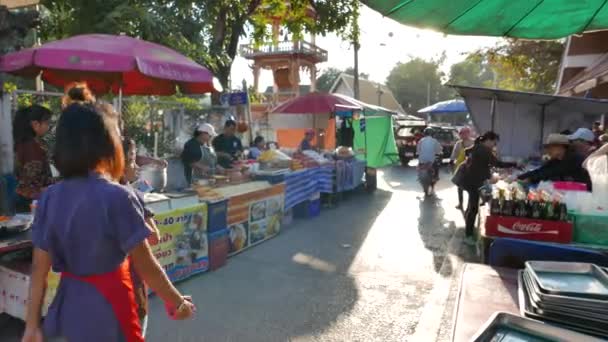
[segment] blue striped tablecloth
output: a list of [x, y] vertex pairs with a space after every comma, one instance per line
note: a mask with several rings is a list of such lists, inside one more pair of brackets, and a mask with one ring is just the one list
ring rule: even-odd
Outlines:
[[318, 167], [301, 170], [288, 173], [285, 177], [285, 210], [290, 209], [299, 204], [309, 199], [319, 193], [333, 193], [333, 183], [334, 163]]

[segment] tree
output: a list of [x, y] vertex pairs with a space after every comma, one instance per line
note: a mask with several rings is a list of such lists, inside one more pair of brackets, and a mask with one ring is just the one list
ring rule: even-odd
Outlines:
[[329, 92], [336, 79], [337, 79], [342, 72], [340, 69], [329, 67], [321, 73], [321, 75], [317, 78], [316, 83], [316, 87], [317, 91], [322, 92]]
[[445, 75], [439, 70], [440, 61], [427, 61], [419, 58], [415, 58], [405, 63], [398, 63], [391, 71], [387, 79], [386, 83], [404, 109], [409, 112], [414, 112], [426, 106], [427, 106], [427, 95], [430, 104], [450, 98], [450, 90], [442, 85], [442, 79]]
[[17, 50], [27, 45], [28, 38], [31, 38], [31, 29], [35, 27], [38, 23], [38, 12], [34, 11], [26, 11], [18, 13], [10, 12], [6, 6], [0, 5], [0, 55], [15, 50]]
[[[338, 77], [343, 73], [350, 75], [354, 75], [354, 69], [350, 67], [343, 71], [337, 68], [329, 67], [317, 78], [316, 83], [316, 87], [317, 91], [322, 92], [329, 92], [332, 86], [335, 82]], [[369, 79], [369, 74], [364, 73], [360, 73], [359, 76], [362, 79]]]
[[479, 50], [471, 55], [488, 62], [497, 74], [498, 87], [503, 89], [547, 93], [553, 93], [564, 48], [562, 41], [541, 41], [506, 39], [493, 48]]
[[[358, 17], [359, 3], [353, 0], [292, 0], [288, 2], [281, 0], [213, 0], [184, 1], [163, 0], [43, 0], [43, 5], [51, 12], [46, 21], [44, 36], [48, 38], [61, 38], [77, 34], [90, 33], [107, 33], [116, 34], [123, 33], [172, 47], [209, 68], [227, 89], [232, 62], [237, 54], [239, 39], [247, 34], [257, 43], [267, 42], [273, 33], [268, 29], [272, 17], [279, 18], [282, 25], [296, 38], [301, 38], [304, 32], [308, 32], [320, 35], [335, 32], [346, 38], [352, 37], [354, 18]], [[314, 19], [307, 16], [310, 5], [317, 14]]]
[[469, 55], [464, 61], [454, 64], [450, 68], [450, 72], [448, 84], [453, 85], [473, 86], [484, 87], [490, 87], [493, 85], [494, 77], [494, 71], [487, 61], [479, 56], [475, 55]]
[[[355, 75], [354, 68], [350, 67], [349, 67], [344, 70], [344, 72], [345, 74], [353, 76]], [[361, 73], [360, 71], [359, 76], [360, 79], [368, 80], [370, 75], [366, 73]]]

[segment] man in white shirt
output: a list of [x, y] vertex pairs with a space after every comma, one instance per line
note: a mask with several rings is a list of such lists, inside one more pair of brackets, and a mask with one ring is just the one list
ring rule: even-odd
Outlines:
[[443, 151], [442, 146], [433, 136], [433, 132], [432, 128], [428, 127], [424, 130], [424, 137], [418, 142], [417, 147], [418, 160], [420, 164], [434, 163], [438, 155], [441, 155]]

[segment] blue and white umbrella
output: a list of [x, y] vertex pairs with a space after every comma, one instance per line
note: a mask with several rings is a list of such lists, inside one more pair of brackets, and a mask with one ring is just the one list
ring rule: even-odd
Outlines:
[[469, 112], [464, 100], [447, 100], [449, 101], [444, 101], [436, 103], [432, 105], [419, 110], [418, 113], [430, 114], [443, 113], [464, 113]]

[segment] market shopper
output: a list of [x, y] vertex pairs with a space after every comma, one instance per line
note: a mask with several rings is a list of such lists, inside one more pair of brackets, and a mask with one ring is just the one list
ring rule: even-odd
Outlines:
[[[450, 159], [454, 166], [454, 172], [466, 159], [466, 150], [472, 147], [475, 141], [471, 137], [471, 130], [467, 127], [462, 127], [459, 132], [459, 140], [455, 144]], [[457, 187], [458, 195], [458, 204], [456, 208], [462, 210], [463, 208], [463, 194], [464, 190], [460, 187]]]
[[418, 142], [417, 147], [417, 151], [419, 166], [430, 165], [434, 168], [433, 169], [435, 179], [438, 179], [438, 175], [439, 171], [438, 167], [438, 163], [436, 163], [438, 156], [442, 155], [443, 151], [442, 145], [440, 144], [438, 140], [434, 138], [434, 129], [428, 127], [423, 130], [424, 137]]
[[29, 212], [31, 203], [39, 198], [42, 192], [53, 182], [50, 162], [47, 150], [42, 140], [43, 136], [49, 131], [52, 112], [46, 108], [39, 105], [32, 105], [18, 110], [15, 117], [13, 125], [13, 131], [17, 184], [16, 192], [17, 196], [15, 206], [16, 212]]
[[214, 127], [207, 123], [205, 123], [200, 125], [196, 128], [192, 138], [185, 144], [181, 155], [181, 159], [184, 167], [184, 173], [188, 184], [192, 184], [194, 174], [202, 176], [203, 175], [213, 175], [218, 169], [218, 159], [214, 150], [210, 142], [212, 138], [216, 135]]
[[265, 141], [263, 137], [259, 136], [257, 136], [254, 140], [253, 144], [250, 148], [249, 150], [249, 154], [248, 158], [253, 160], [257, 160], [257, 159], [262, 153], [265, 149]]
[[42, 341], [41, 310], [44, 298], [46, 280], [51, 267], [62, 276], [54, 299], [44, 320], [44, 332], [49, 337], [58, 337], [73, 341], [143, 341], [130, 273], [131, 266], [165, 303], [169, 316], [174, 319], [187, 319], [194, 314], [195, 308], [189, 297], [182, 296], [173, 286], [154, 257], [146, 240], [150, 234], [143, 215], [143, 208], [132, 190], [117, 183], [124, 171], [124, 157], [117, 129], [112, 122], [90, 106], [72, 104], [65, 109], [58, 123], [54, 159], [63, 180], [50, 188], [41, 196], [32, 227], [32, 239], [34, 246], [30, 295], [23, 341]]
[[583, 168], [582, 164], [584, 160], [580, 158], [577, 154], [569, 150], [570, 142], [567, 136], [559, 134], [550, 134], [547, 138], [544, 147], [546, 154], [551, 158], [540, 167], [536, 169], [518, 176], [519, 180], [535, 184], [544, 181], [569, 181], [578, 182], [586, 184], [589, 190], [591, 190], [591, 180], [587, 171]]
[[491, 167], [513, 167], [517, 165], [510, 163], [505, 163], [498, 160], [494, 152], [495, 147], [499, 141], [499, 135], [492, 131], [488, 131], [476, 139], [473, 147], [470, 148], [466, 162], [461, 166], [463, 174], [461, 185], [468, 195], [468, 204], [465, 213], [465, 218], [466, 228], [465, 232], [466, 236], [465, 243], [470, 244], [476, 243], [473, 238], [474, 230], [479, 208], [480, 195], [479, 190], [486, 182], [491, 179]]
[[310, 129], [306, 130], [305, 135], [298, 148], [300, 152], [303, 151], [312, 150], [314, 149], [313, 144], [313, 143], [315, 136], [315, 132], [313, 129]]
[[223, 133], [214, 138], [212, 142], [212, 145], [217, 155], [219, 165], [222, 167], [227, 169], [232, 167], [233, 162], [237, 160], [241, 155], [243, 151], [242, 141], [235, 135], [237, 125], [234, 120], [227, 120], [225, 123]]

